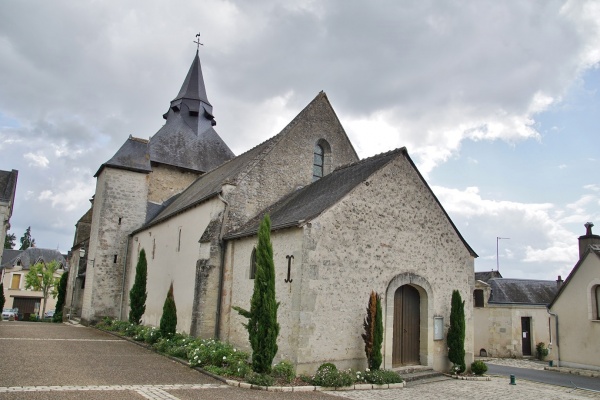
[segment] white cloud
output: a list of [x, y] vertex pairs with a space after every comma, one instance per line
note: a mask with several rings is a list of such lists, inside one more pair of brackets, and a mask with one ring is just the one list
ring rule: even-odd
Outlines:
[[38, 151], [36, 154], [32, 153], [28, 153], [24, 154], [24, 158], [29, 161], [29, 166], [31, 166], [43, 168], [47, 168], [49, 165], [49, 161], [47, 157], [42, 153]]

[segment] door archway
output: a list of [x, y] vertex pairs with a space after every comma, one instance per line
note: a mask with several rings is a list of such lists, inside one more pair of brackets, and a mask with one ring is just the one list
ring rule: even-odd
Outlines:
[[414, 287], [410, 285], [403, 285], [398, 288], [394, 294], [393, 344], [392, 355], [392, 366], [395, 367], [405, 365], [416, 365], [420, 364], [420, 326], [421, 322], [420, 311], [420, 295], [418, 290]]

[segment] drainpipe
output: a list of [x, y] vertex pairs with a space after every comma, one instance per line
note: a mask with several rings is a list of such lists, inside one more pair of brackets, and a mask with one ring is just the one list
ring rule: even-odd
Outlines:
[[224, 267], [225, 261], [226, 243], [223, 239], [224, 232], [226, 223], [226, 217], [227, 217], [230, 204], [222, 197], [221, 193], [219, 193], [218, 197], [225, 205], [221, 227], [218, 240], [219, 240], [219, 246], [221, 251], [220, 258], [220, 266], [219, 277], [218, 294], [216, 315], [215, 334], [215, 339], [220, 340], [220, 329], [221, 317], [222, 301], [222, 297], [224, 282]]
[[123, 307], [123, 302], [125, 287], [126, 274], [129, 250], [129, 241], [132, 235], [128, 235], [126, 240], [125, 257], [123, 261], [123, 270], [122, 287], [120, 296], [120, 300], [119, 319], [123, 319], [122, 315]]
[[559, 367], [560, 365], [560, 355], [559, 334], [559, 319], [557, 314], [552, 312], [551, 312], [549, 308], [547, 308], [547, 311], [550, 315], [555, 317], [556, 325], [556, 339], [557, 355], [556, 366]]

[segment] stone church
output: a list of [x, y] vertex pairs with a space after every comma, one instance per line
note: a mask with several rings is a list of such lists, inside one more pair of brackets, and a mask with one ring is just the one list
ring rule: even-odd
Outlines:
[[236, 157], [215, 131], [214, 111], [207, 97], [199, 57], [197, 52], [181, 89], [165, 114], [166, 124], [148, 140], [129, 137], [112, 158], [100, 166], [95, 176], [97, 183], [91, 209], [77, 222], [67, 303], [72, 315], [89, 324], [105, 316], [127, 319], [130, 290], [141, 249], [145, 249], [148, 261], [147, 301], [143, 324], [158, 326], [169, 285], [173, 284], [178, 316], [178, 331], [207, 338], [213, 337], [249, 350], [245, 319], [232, 309], [233, 305], [248, 308], [253, 288], [258, 224], [266, 212], [271, 216], [280, 330], [276, 360], [289, 359], [300, 372], [313, 372], [322, 362], [334, 362], [339, 368], [365, 368], [366, 362], [361, 334], [370, 292], [374, 290], [382, 296], [384, 319], [384, 368], [406, 365], [425, 365], [441, 371], [449, 368], [446, 340], [452, 291], [457, 288], [465, 300], [467, 364], [473, 360], [473, 326], [474, 252], [461, 235], [403, 147], [361, 161], [324, 92], [320, 93], [277, 135]]

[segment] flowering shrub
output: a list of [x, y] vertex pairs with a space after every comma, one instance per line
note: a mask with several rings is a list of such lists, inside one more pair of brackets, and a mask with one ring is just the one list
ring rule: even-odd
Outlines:
[[292, 382], [295, 377], [295, 372], [292, 363], [286, 360], [284, 360], [272, 367], [272, 376], [276, 378], [281, 379], [288, 383]]
[[192, 367], [209, 365], [213, 365], [221, 367], [227, 367], [235, 364], [237, 369], [239, 361], [247, 361], [249, 357], [248, 353], [239, 351], [229, 344], [214, 340], [215, 339], [195, 339], [190, 348], [188, 355], [188, 361]]
[[310, 377], [305, 377], [304, 380], [315, 386], [338, 387], [354, 385], [355, 379], [355, 374], [351, 371], [338, 371], [335, 365], [327, 363], [320, 366], [314, 376]]
[[404, 380], [395, 372], [390, 370], [366, 370], [363, 375], [364, 380], [369, 383], [374, 384], [383, 384], [400, 383]]

